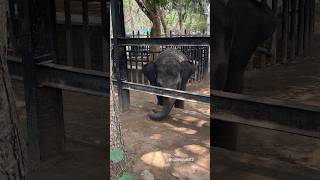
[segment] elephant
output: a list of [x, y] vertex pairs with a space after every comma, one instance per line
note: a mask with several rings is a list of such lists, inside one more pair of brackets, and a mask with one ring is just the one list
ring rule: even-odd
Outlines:
[[271, 37], [275, 30], [277, 22], [276, 17], [268, 5], [255, 0], [214, 0], [213, 3], [213, 21], [212, 19], [213, 26], [212, 30], [214, 39], [213, 58], [211, 65], [212, 72], [211, 85], [212, 89], [238, 93], [242, 93], [243, 89], [243, 85], [244, 73], [251, 57], [257, 48], [259, 44]]
[[[142, 71], [145, 76], [149, 81], [152, 86], [155, 86], [179, 90], [186, 90], [186, 86], [189, 79], [195, 72], [195, 67], [181, 51], [171, 48], [167, 48], [158, 55], [153, 62], [147, 64], [143, 66]], [[178, 108], [183, 108], [184, 105], [182, 101], [166, 97], [157, 96], [158, 101], [158, 105], [163, 105], [161, 112], [155, 112], [148, 114], [149, 118], [153, 120], [159, 121], [164, 119], [168, 116], [174, 105]]]

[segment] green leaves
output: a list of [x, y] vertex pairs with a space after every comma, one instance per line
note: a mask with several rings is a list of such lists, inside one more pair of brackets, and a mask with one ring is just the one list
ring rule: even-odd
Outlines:
[[122, 149], [117, 147], [113, 147], [112, 149], [111, 147], [110, 154], [110, 159], [113, 163], [117, 163], [121, 161], [121, 159], [122, 161], [124, 157], [124, 153]]

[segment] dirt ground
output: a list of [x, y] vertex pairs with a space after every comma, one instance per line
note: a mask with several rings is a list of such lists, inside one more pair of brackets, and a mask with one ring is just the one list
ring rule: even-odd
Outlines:
[[[64, 104], [64, 112], [66, 136], [66, 152], [56, 157], [51, 158], [46, 161], [41, 163], [35, 167], [28, 166], [31, 180], [58, 180], [74, 180], [103, 179], [107, 179], [107, 164], [106, 159], [107, 155], [106, 128], [106, 99], [104, 98], [69, 92], [63, 92]], [[23, 92], [23, 83], [14, 80], [14, 89], [16, 96], [18, 109], [22, 124], [26, 122], [24, 97]]]
[[[139, 179], [139, 175], [143, 170], [147, 169], [154, 175], [157, 180], [195, 179], [210, 180], [210, 140], [209, 105], [200, 103], [186, 102], [184, 110], [174, 108], [169, 117], [161, 122], [155, 122], [148, 119], [147, 114], [154, 108], [159, 108], [155, 103], [155, 96], [139, 92], [131, 92], [131, 103], [130, 110], [121, 114], [121, 118], [125, 143], [128, 155], [132, 162], [133, 167], [134, 179]], [[208, 81], [206, 80], [196, 85], [188, 88], [190, 91], [197, 92], [209, 95], [209, 90]], [[182, 158], [181, 161], [170, 161], [170, 158]]]

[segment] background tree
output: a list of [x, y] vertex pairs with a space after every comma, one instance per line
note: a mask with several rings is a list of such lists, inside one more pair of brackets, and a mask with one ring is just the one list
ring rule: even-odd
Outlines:
[[13, 90], [6, 60], [7, 52], [7, 43], [8, 39], [7, 26], [8, 0], [0, 0], [0, 179], [7, 180], [27, 180], [24, 161], [25, 162], [23, 149], [18, 126], [18, 117], [16, 109], [15, 100]]

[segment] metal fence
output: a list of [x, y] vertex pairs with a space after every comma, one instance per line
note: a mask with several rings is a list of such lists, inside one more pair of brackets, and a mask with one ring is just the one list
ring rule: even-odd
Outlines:
[[[163, 46], [159, 46], [159, 51], [151, 50], [149, 45], [142, 46], [126, 46], [127, 72], [126, 70], [127, 76], [127, 82], [133, 82], [143, 84], [149, 84], [149, 82], [144, 76], [142, 72], [142, 67], [147, 64], [151, 62], [155, 59], [157, 55], [167, 48], [172, 48], [177, 49], [184, 53], [187, 56], [188, 60], [194, 64], [196, 68], [195, 74], [191, 77], [189, 82], [199, 81], [203, 79], [209, 70], [209, 55], [208, 57], [209, 50], [209, 46], [169, 46], [165, 45]], [[182, 35], [176, 34], [172, 34], [171, 30], [169, 37], [182, 37], [203, 36], [205, 33], [193, 34], [186, 34]], [[149, 32], [145, 35], [141, 35], [139, 31], [136, 33], [133, 31], [131, 35], [130, 34], [131, 38], [150, 38]], [[113, 68], [115, 74], [116, 72], [115, 60], [112, 55], [113, 63]], [[165, 37], [167, 35], [162, 35]]]

